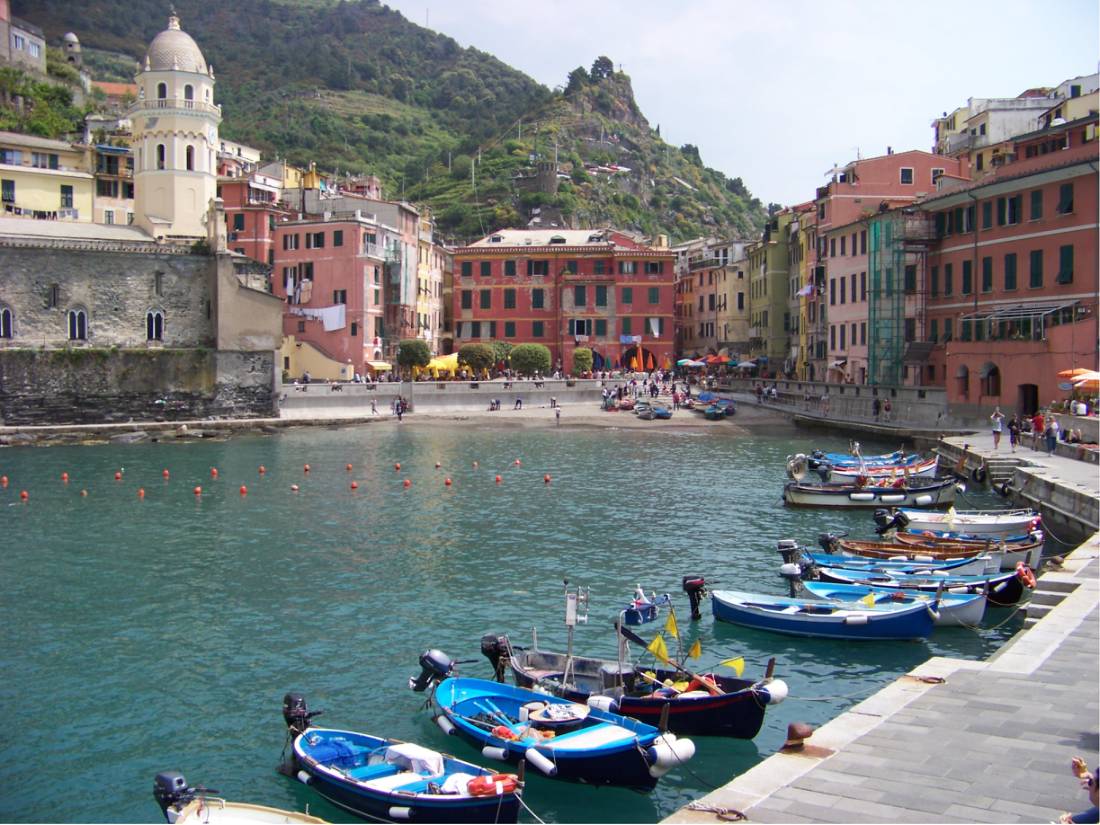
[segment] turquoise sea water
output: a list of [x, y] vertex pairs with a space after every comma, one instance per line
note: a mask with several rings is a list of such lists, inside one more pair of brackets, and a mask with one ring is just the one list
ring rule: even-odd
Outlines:
[[[777, 750], [791, 721], [824, 722], [931, 655], [986, 657], [1020, 626], [1015, 618], [997, 630], [940, 629], [927, 643], [845, 643], [784, 637], [715, 623], [705, 604], [702, 622], [690, 623], [680, 578], [701, 573], [727, 587], [784, 593], [775, 540], [793, 537], [812, 543], [824, 528], [851, 528], [855, 536], [871, 535], [870, 514], [786, 509], [779, 503], [785, 456], [812, 446], [842, 450], [842, 439], [773, 437], [601, 430], [495, 431], [423, 424], [292, 430], [276, 436], [243, 436], [228, 442], [6, 450], [0, 453], [0, 472], [11, 479], [0, 495], [2, 599], [0, 603], [0, 697], [10, 722], [0, 745], [0, 822], [157, 821], [161, 815], [150, 794], [154, 772], [173, 768], [233, 799], [309, 811], [334, 821], [353, 821], [302, 785], [275, 772], [285, 737], [279, 706], [286, 690], [303, 691], [326, 725], [409, 739], [484, 763], [476, 750], [439, 732], [406, 682], [425, 647], [439, 647], [457, 659], [479, 659], [479, 638], [490, 631], [527, 641], [534, 625], [546, 649], [564, 649], [562, 580], [591, 587], [591, 623], [577, 629], [578, 653], [614, 656], [610, 620], [636, 584], [674, 595], [684, 641], [701, 638], [704, 666], [735, 655], [745, 656], [747, 676], [759, 676], [771, 655], [792, 692], [753, 742], [700, 737], [689, 770], [671, 773], [652, 794], [560, 783], [530, 774], [526, 800], [548, 822], [654, 822]], [[464, 675], [489, 676], [482, 659], [461, 669]]]

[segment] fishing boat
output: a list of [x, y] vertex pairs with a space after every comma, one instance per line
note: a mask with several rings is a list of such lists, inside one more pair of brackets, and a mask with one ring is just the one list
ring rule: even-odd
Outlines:
[[937, 603], [900, 604], [891, 602], [876, 602], [874, 607], [850, 605], [811, 599], [794, 598], [725, 590], [715, 590], [711, 592], [713, 613], [716, 619], [743, 626], [791, 635], [852, 640], [901, 640], [926, 638], [932, 632]]
[[861, 573], [857, 571], [826, 567], [818, 567], [815, 572], [820, 580], [834, 583], [867, 585], [882, 589], [896, 589], [934, 593], [938, 591], [956, 593], [985, 594], [990, 604], [997, 606], [1013, 606], [1018, 603], [1027, 590], [1034, 586], [1034, 576], [1022, 566], [1015, 571], [990, 575], [961, 575], [934, 573], [927, 574], [886, 572]]
[[154, 780], [154, 797], [161, 808], [167, 822], [191, 825], [220, 825], [224, 823], [266, 823], [270, 825], [323, 825], [326, 821], [308, 814], [290, 811], [255, 804], [231, 802], [216, 796], [220, 791], [198, 787], [189, 787], [182, 773], [174, 770], [157, 773]]
[[844, 568], [852, 571], [879, 572], [890, 572], [904, 574], [927, 573], [935, 572], [956, 575], [982, 575], [992, 568], [992, 559], [987, 556], [972, 556], [963, 558], [938, 561], [933, 559], [875, 558], [866, 558], [850, 555], [822, 553], [804, 550], [805, 557], [813, 564], [820, 567]]
[[695, 750], [693, 742], [639, 721], [603, 709], [596, 703], [590, 705], [487, 680], [448, 676], [437, 684], [431, 699], [439, 711], [435, 721], [446, 733], [457, 733], [481, 749], [484, 757], [514, 763], [525, 761], [548, 777], [597, 785], [617, 785], [644, 791], [652, 790], [664, 773], [691, 760]]
[[975, 572], [995, 572], [1002, 569], [1003, 552], [994, 544], [962, 546], [947, 544], [939, 547], [923, 543], [908, 544], [898, 541], [881, 541], [855, 540], [824, 533], [819, 539], [820, 546], [829, 554], [836, 556], [883, 561], [902, 561], [927, 566], [963, 560], [969, 562], [980, 556], [985, 560], [984, 568]]
[[283, 712], [292, 741], [292, 772], [304, 783], [333, 803], [360, 816], [376, 820], [442, 823], [516, 823], [519, 814], [521, 783], [515, 774], [502, 774], [413, 743], [344, 730], [314, 727], [311, 714], [301, 694], [289, 693], [284, 697]]
[[1000, 570], [1014, 570], [1018, 562], [1022, 562], [1032, 568], [1037, 569], [1041, 561], [1044, 539], [1041, 531], [1035, 531], [1030, 536], [1001, 539], [993, 536], [982, 538], [960, 538], [952, 534], [928, 534], [899, 531], [894, 536], [894, 541], [901, 545], [911, 547], [922, 553], [926, 551], [936, 557], [942, 557], [947, 554], [984, 553], [998, 557]]
[[673, 412], [668, 407], [661, 405], [653, 405], [653, 411], [654, 417], [659, 420], [666, 420], [671, 419]]
[[579, 703], [599, 704], [609, 710], [659, 727], [663, 714], [667, 714], [667, 729], [679, 735], [709, 735], [751, 739], [759, 732], [768, 706], [781, 703], [789, 691], [785, 682], [773, 678], [775, 660], [770, 661], [764, 678], [756, 681], [712, 673], [694, 673], [665, 655], [660, 658], [666, 663], [649, 669], [633, 664], [627, 650], [627, 640], [649, 650], [651, 644], [627, 628], [656, 621], [661, 606], [668, 606], [669, 616], [664, 629], [679, 638], [669, 594], [647, 596], [639, 585], [633, 599], [620, 611], [617, 624], [618, 658], [606, 659], [576, 656], [572, 653], [578, 600], [583, 610], [587, 605], [587, 591], [566, 587], [567, 653], [550, 652], [539, 648], [537, 634], [533, 633], [532, 648], [514, 647], [507, 636], [483, 636], [481, 650], [489, 660], [500, 682], [509, 669], [517, 686], [545, 691]]
[[920, 460], [919, 455], [900, 450], [885, 454], [865, 456], [861, 455], [859, 442], [850, 442], [850, 453], [825, 452], [820, 450], [814, 450], [810, 453], [811, 469], [815, 466], [812, 462], [828, 462], [834, 466], [859, 465], [861, 462], [869, 466], [882, 465], [901, 465]]
[[1039, 515], [1031, 509], [1004, 510], [949, 510], [944, 513], [932, 513], [908, 509], [908, 504], [899, 506], [899, 512], [908, 519], [908, 530], [913, 532], [945, 530], [962, 532], [976, 536], [1002, 536], [1006, 537], [1028, 533], [1040, 525]]
[[955, 500], [956, 482], [953, 478], [915, 484], [877, 486], [873, 483], [861, 484], [836, 484], [830, 483], [813, 485], [792, 481], [786, 484], [783, 491], [784, 503], [790, 506], [860, 508], [891, 506], [924, 507], [937, 507], [949, 505]]
[[[804, 590], [813, 597], [841, 602], [854, 602], [866, 605], [888, 600], [903, 604], [929, 603], [936, 595], [928, 593], [878, 589], [868, 585], [846, 584], [810, 581], [803, 584]], [[978, 626], [983, 618], [987, 602], [982, 594], [941, 593], [934, 621], [937, 626]]]
[[800, 453], [787, 457], [786, 469], [788, 477], [797, 481], [803, 481], [813, 471], [822, 482], [835, 481], [853, 481], [857, 478], [876, 479], [904, 477], [905, 478], [935, 478], [938, 466], [938, 457], [923, 459], [916, 455], [912, 456], [912, 460], [897, 464], [862, 464], [858, 462], [834, 464], [809, 458]]

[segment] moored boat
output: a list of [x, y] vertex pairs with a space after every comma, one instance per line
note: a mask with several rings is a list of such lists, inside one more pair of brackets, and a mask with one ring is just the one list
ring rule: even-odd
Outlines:
[[443, 823], [515, 823], [519, 814], [521, 785], [516, 775], [499, 773], [413, 743], [349, 731], [314, 727], [303, 697], [291, 692], [284, 697], [283, 712], [292, 742], [292, 771], [298, 779], [335, 804], [358, 815], [377, 820]]
[[154, 796], [168, 823], [183, 825], [220, 825], [224, 823], [254, 823], [272, 825], [323, 825], [326, 821], [307, 814], [247, 803], [231, 802], [216, 796], [217, 790], [188, 786], [184, 775], [177, 771], [165, 771], [157, 774], [154, 780]]
[[811, 459], [802, 453], [787, 457], [786, 469], [788, 477], [797, 481], [802, 481], [810, 475], [811, 471], [823, 482], [834, 481], [839, 482], [852, 481], [861, 477], [869, 479], [899, 478], [935, 478], [938, 466], [938, 457], [923, 459], [914, 455], [899, 463], [860, 463], [857, 459], [851, 463], [842, 463], [834, 464], [828, 461]]
[[716, 619], [744, 626], [792, 635], [857, 640], [901, 640], [926, 638], [933, 630], [936, 602], [904, 605], [883, 602], [871, 607], [726, 590], [715, 590], [711, 592], [713, 614]]
[[[889, 600], [903, 604], [929, 603], [935, 598], [934, 594], [919, 592], [914, 593], [897, 590], [882, 590], [869, 585], [848, 584], [808, 581], [803, 584], [805, 591], [815, 597], [839, 602], [874, 603], [884, 600]], [[986, 600], [982, 594], [971, 594], [946, 592], [939, 595], [939, 603], [934, 620], [936, 626], [978, 626], [984, 616]]]
[[873, 573], [877, 572], [907, 574], [932, 573], [941, 573], [955, 575], [983, 575], [992, 567], [992, 559], [985, 555], [938, 561], [933, 559], [867, 558], [851, 555], [821, 553], [804, 549], [803, 554], [813, 565]]
[[1002, 539], [992, 536], [981, 538], [965, 538], [900, 531], [894, 535], [894, 540], [901, 545], [913, 548], [918, 552], [928, 551], [933, 554], [966, 553], [987, 553], [998, 557], [1000, 570], [1014, 570], [1019, 561], [1034, 569], [1040, 565], [1044, 541], [1041, 531], [1035, 531], [1030, 536]]
[[944, 479], [926, 483], [879, 486], [872, 484], [832, 484], [810, 485], [792, 481], [786, 484], [783, 491], [784, 503], [790, 506], [861, 508], [880, 508], [885, 506], [932, 507], [946, 506], [954, 502], [956, 493], [956, 480]]
[[908, 590], [934, 593], [938, 591], [958, 593], [985, 594], [989, 603], [995, 606], [1015, 606], [1033, 584], [1027, 584], [1029, 571], [1025, 575], [1018, 571], [988, 575], [972, 575], [968, 576], [936, 573], [918, 574], [887, 572], [861, 573], [857, 571], [826, 567], [818, 567], [815, 572], [819, 580], [836, 583], [869, 585], [876, 588]]
[[906, 561], [927, 566], [962, 560], [971, 561], [980, 556], [985, 559], [985, 567], [975, 572], [995, 572], [1002, 569], [1003, 552], [995, 544], [990, 546], [980, 544], [969, 546], [946, 545], [935, 546], [924, 543], [909, 544], [899, 541], [856, 540], [824, 533], [819, 539], [820, 546], [828, 553], [845, 557], [891, 561]]
[[1038, 513], [1028, 509], [1008, 510], [972, 510], [968, 511], [951, 509], [943, 513], [931, 513], [919, 510], [908, 509], [908, 505], [901, 505], [899, 512], [908, 519], [908, 530], [913, 532], [945, 530], [962, 532], [976, 536], [1002, 536], [1006, 537], [1029, 533], [1039, 526], [1040, 521]]

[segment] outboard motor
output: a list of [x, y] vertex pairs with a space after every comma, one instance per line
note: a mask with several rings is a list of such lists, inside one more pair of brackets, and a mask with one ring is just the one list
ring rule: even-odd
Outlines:
[[702, 576], [693, 576], [689, 575], [682, 578], [682, 588], [688, 597], [691, 609], [691, 620], [698, 621], [701, 619], [700, 604], [707, 594], [706, 585], [706, 579]]
[[783, 560], [780, 569], [780, 575], [788, 581], [791, 598], [795, 597], [801, 586], [802, 571], [801, 550], [795, 540], [786, 539], [777, 542], [777, 549]]
[[892, 530], [904, 530], [910, 523], [910, 519], [903, 512], [890, 510], [885, 508], [877, 508], [873, 514], [873, 518], [877, 526], [875, 532], [879, 535], [883, 535]]
[[429, 649], [418, 658], [422, 669], [418, 676], [410, 677], [408, 687], [417, 692], [423, 692], [434, 683], [452, 675], [456, 662], [440, 650], [436, 649]]
[[153, 794], [168, 823], [174, 823], [181, 810], [194, 799], [199, 792], [217, 794], [217, 790], [213, 789], [189, 787], [183, 774], [178, 771], [163, 771], [155, 775]]
[[284, 720], [288, 729], [288, 736], [292, 740], [309, 728], [313, 717], [321, 715], [323, 711], [310, 711], [303, 695], [296, 692], [289, 692], [284, 696], [282, 709]]
[[837, 544], [839, 537], [836, 533], [829, 532], [819, 534], [818, 539], [818, 544], [825, 553], [834, 554], [836, 550]]
[[833, 467], [830, 463], [822, 461], [817, 466], [815, 470], [819, 477], [822, 483], [826, 483], [830, 480]]
[[509, 655], [509, 644], [506, 637], [492, 634], [482, 636], [480, 644], [482, 654], [488, 659], [493, 668], [495, 681], [504, 683], [504, 661]]

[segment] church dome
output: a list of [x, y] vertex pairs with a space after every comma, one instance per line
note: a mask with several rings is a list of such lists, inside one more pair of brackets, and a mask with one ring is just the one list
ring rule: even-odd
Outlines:
[[190, 35], [180, 29], [179, 18], [174, 15], [169, 18], [168, 28], [157, 35], [150, 44], [146, 56], [146, 69], [153, 71], [170, 71], [174, 70], [207, 74], [208, 70], [206, 62], [200, 49]]

